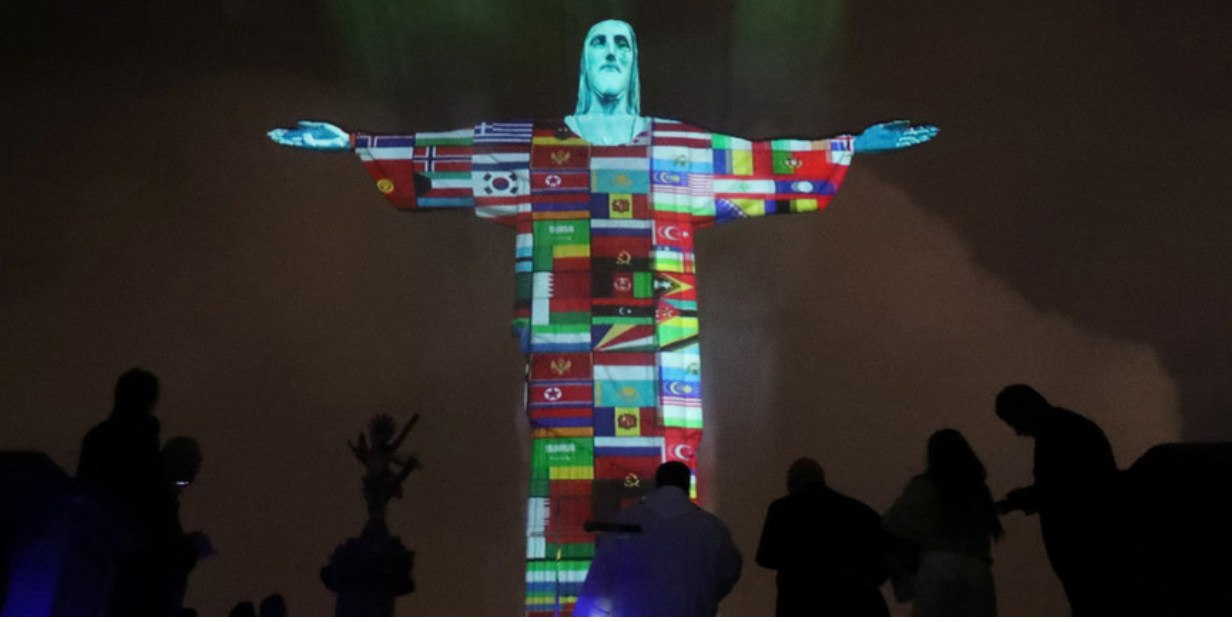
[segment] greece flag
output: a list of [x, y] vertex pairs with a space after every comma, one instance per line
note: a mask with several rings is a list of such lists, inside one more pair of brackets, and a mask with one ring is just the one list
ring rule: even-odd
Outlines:
[[511, 122], [481, 123], [474, 128], [474, 140], [475, 144], [494, 143], [507, 143], [530, 142], [533, 134], [533, 125], [531, 121], [515, 121]]

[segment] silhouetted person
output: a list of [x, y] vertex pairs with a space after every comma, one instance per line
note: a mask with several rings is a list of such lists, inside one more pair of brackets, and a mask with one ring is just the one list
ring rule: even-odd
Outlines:
[[287, 607], [284, 597], [279, 593], [272, 593], [260, 601], [259, 608], [259, 615], [262, 617], [287, 617]]
[[913, 614], [917, 616], [996, 616], [995, 592], [991, 571], [991, 541], [999, 538], [1003, 531], [994, 508], [991, 494], [985, 482], [986, 470], [962, 434], [952, 429], [943, 429], [933, 434], [927, 443], [927, 472], [914, 478], [883, 517], [883, 526], [892, 536], [906, 541], [917, 556], [912, 580]]
[[777, 570], [776, 616], [887, 616], [889, 611], [878, 587], [887, 580], [888, 572], [881, 545], [881, 517], [865, 504], [837, 492], [826, 485], [823, 468], [812, 459], [802, 458], [792, 463], [787, 475], [788, 495], [775, 501], [769, 506], [756, 557], [759, 566]]
[[1228, 594], [1232, 592], [1232, 533], [1228, 526], [1229, 495], [1232, 491], [1232, 443], [1175, 443], [1155, 446], [1138, 459], [1124, 474], [1129, 499], [1127, 512], [1132, 518], [1124, 547], [1132, 552], [1130, 585], [1134, 614], [1148, 616], [1232, 616]]
[[135, 367], [121, 375], [115, 387], [115, 404], [110, 417], [90, 430], [83, 440], [77, 473], [79, 479], [116, 498], [141, 521], [154, 522], [163, 516], [170, 505], [171, 497], [166, 487], [162, 471], [159, 436], [160, 426], [153, 413], [159, 396], [159, 384], [155, 375]]
[[257, 614], [254, 604], [250, 601], [242, 601], [235, 604], [228, 614], [229, 617], [255, 617]]
[[668, 462], [659, 467], [656, 474], [655, 490], [617, 516], [616, 523], [641, 531], [628, 534], [600, 534], [596, 554], [578, 600], [574, 615], [651, 616], [715, 616], [720, 600], [731, 591], [741, 574], [742, 559], [726, 527], [721, 520], [693, 504], [689, 497], [691, 474], [688, 466], [678, 462]]
[[154, 374], [135, 368], [123, 374], [116, 384], [114, 407], [110, 417], [90, 430], [84, 439], [78, 469], [78, 479], [99, 492], [117, 500], [137, 536], [136, 549], [121, 560], [108, 609], [109, 615], [173, 615], [181, 610], [187, 576], [198, 558], [202, 537], [189, 537], [183, 533], [178, 518], [178, 489], [194, 480], [200, 465], [200, 453], [195, 441], [185, 438], [172, 439], [164, 451], [159, 445], [159, 422], [153, 414], [159, 395], [159, 383]]
[[78, 468], [78, 479], [99, 493], [116, 500], [137, 538], [135, 550], [121, 559], [108, 609], [109, 615], [173, 615], [180, 609], [171, 592], [173, 584], [165, 574], [168, 546], [178, 531], [175, 496], [165, 476], [159, 440], [160, 425], [153, 412], [160, 394], [158, 379], [147, 371], [135, 367], [121, 375], [115, 389], [115, 404], [110, 417], [90, 430], [84, 438]]
[[1117, 469], [1111, 446], [1099, 426], [1081, 415], [1051, 405], [1034, 389], [1025, 385], [1014, 385], [1001, 390], [996, 399], [996, 414], [1022, 436], [1034, 438], [1034, 485], [1011, 491], [997, 506], [1002, 513], [1020, 509], [1028, 514], [1039, 511], [1042, 534], [1051, 565], [1063, 585], [1074, 615], [1100, 615], [1118, 607], [1113, 563], [1109, 559], [1114, 552], [1115, 536], [1109, 528], [1113, 514], [1112, 505]]
[[179, 498], [183, 491], [195, 481], [201, 468], [202, 456], [198, 442], [191, 437], [175, 437], [165, 442], [161, 454], [165, 484], [172, 493], [172, 513], [156, 535], [155, 554], [151, 559], [151, 589], [156, 593], [163, 595], [173, 607], [181, 608], [186, 590], [188, 577], [198, 561], [213, 552], [208, 538], [202, 532], [184, 533], [179, 518]]

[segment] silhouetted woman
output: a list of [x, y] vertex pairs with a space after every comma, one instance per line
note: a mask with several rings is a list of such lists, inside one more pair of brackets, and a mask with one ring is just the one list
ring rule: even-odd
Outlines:
[[883, 525], [888, 532], [919, 553], [915, 563], [905, 564], [915, 567], [913, 591], [914, 595], [913, 614], [917, 616], [996, 616], [995, 590], [991, 573], [991, 542], [1001, 537], [1003, 530], [994, 508], [991, 494], [985, 482], [986, 471], [964, 437], [957, 430], [943, 429], [933, 434], [928, 441], [928, 464], [926, 473], [913, 478], [899, 498], [883, 516]]

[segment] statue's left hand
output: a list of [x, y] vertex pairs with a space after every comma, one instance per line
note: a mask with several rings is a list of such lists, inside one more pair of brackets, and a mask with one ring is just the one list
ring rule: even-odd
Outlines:
[[926, 142], [936, 136], [940, 129], [934, 126], [911, 126], [907, 120], [898, 120], [885, 123], [880, 123], [869, 127], [860, 135], [855, 138], [853, 150], [857, 153], [880, 153], [910, 147]]
[[267, 133], [272, 140], [283, 145], [322, 151], [344, 151], [350, 149], [350, 138], [349, 134], [337, 126], [323, 122], [300, 121], [296, 129], [274, 129]]

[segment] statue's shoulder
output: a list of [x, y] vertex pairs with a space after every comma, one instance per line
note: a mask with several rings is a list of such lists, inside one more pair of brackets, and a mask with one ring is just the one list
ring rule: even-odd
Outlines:
[[655, 146], [674, 147], [683, 147], [697, 149], [712, 148], [715, 135], [709, 130], [692, 124], [670, 119], [652, 118], [651, 133], [651, 141]]
[[650, 118], [654, 133], [673, 133], [704, 134], [708, 135], [713, 134], [712, 130], [689, 123], [673, 119], [669, 119], [656, 117]]
[[495, 142], [512, 143], [530, 143], [533, 136], [553, 136], [562, 140], [571, 137], [572, 133], [568, 127], [563, 116], [555, 117], [524, 117], [508, 118], [493, 122], [484, 122], [476, 124], [474, 128], [475, 143]]
[[658, 117], [648, 117], [649, 120], [653, 126], [657, 129], [661, 127], [670, 131], [671, 129], [682, 128], [698, 129], [696, 127], [678, 120]]

